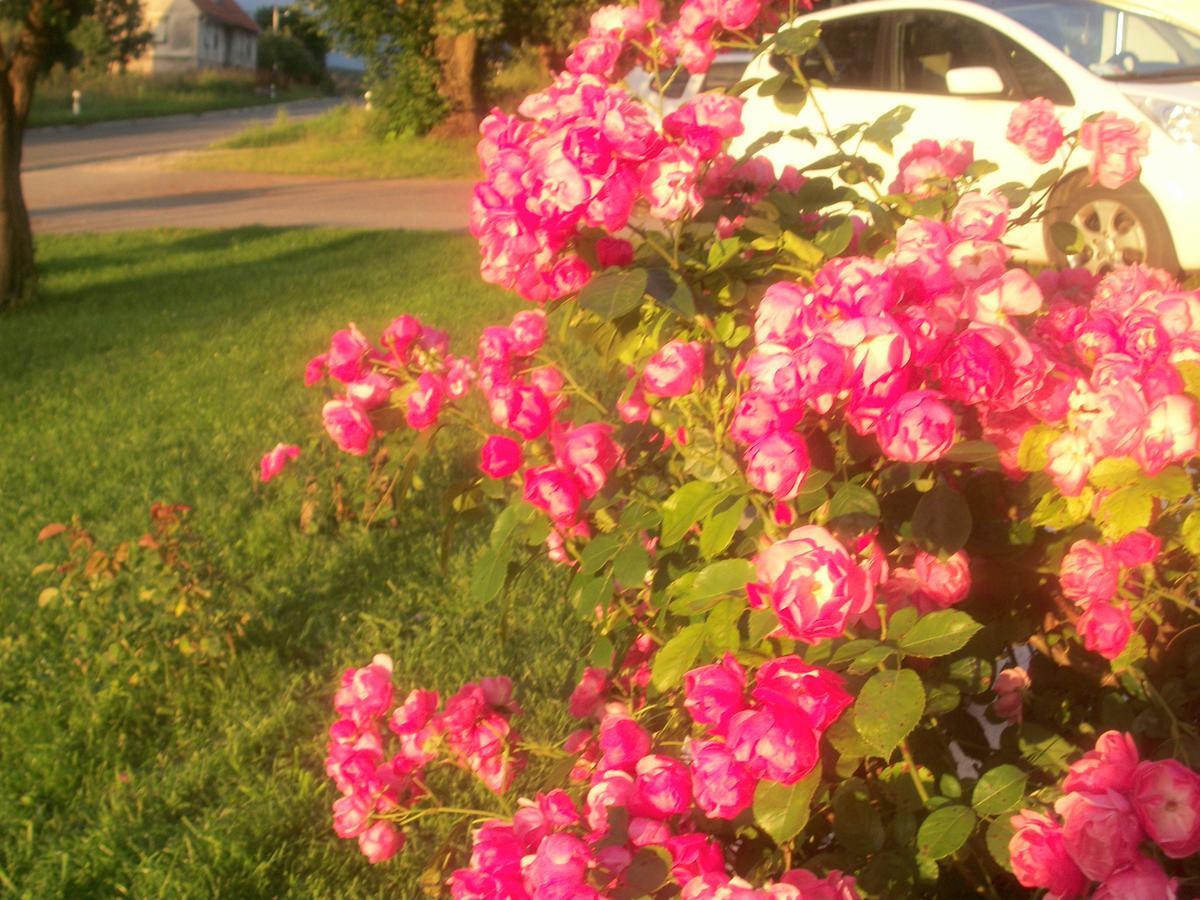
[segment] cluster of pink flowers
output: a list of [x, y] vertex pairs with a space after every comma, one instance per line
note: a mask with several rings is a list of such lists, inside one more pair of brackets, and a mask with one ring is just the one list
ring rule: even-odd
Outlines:
[[[518, 739], [509, 719], [521, 710], [512, 702], [512, 683], [505, 677], [487, 678], [464, 686], [438, 713], [439, 697], [435, 691], [413, 690], [401, 704], [393, 709], [392, 658], [380, 653], [368, 666], [345, 671], [333, 705], [340, 718], [330, 727], [325, 770], [343, 796], [333, 803], [333, 828], [339, 838], [357, 838], [361, 850], [373, 864], [394, 856], [404, 846], [405, 836], [396, 823], [408, 809], [427, 795], [424, 779], [426, 767], [445, 749], [453, 762], [476, 774], [488, 787], [499, 794], [507, 790], [524, 760], [512, 750]], [[394, 735], [396, 753], [389, 752], [388, 730]]]
[[1088, 540], [1075, 541], [1062, 560], [1059, 578], [1064, 595], [1082, 610], [1075, 626], [1087, 649], [1112, 661], [1123, 652], [1134, 630], [1130, 606], [1127, 600], [1119, 596], [1122, 589], [1133, 590], [1138, 586], [1133, 573], [1155, 562], [1161, 550], [1161, 540], [1142, 528], [1126, 536], [1115, 544], [1099, 543]]
[[1055, 803], [1055, 816], [1024, 810], [1012, 820], [1016, 830], [1009, 844], [1013, 870], [1022, 886], [1047, 889], [1052, 896], [1066, 900], [1087, 895], [1090, 882], [1101, 882], [1091, 897], [1095, 900], [1123, 900], [1135, 897], [1174, 899], [1177, 885], [1154, 859], [1142, 851], [1146, 838], [1170, 859], [1183, 859], [1200, 851], [1200, 775], [1174, 760], [1141, 761], [1132, 736], [1110, 730], [1099, 737], [1094, 749], [1072, 765], [1063, 785], [1064, 796]]
[[[1088, 165], [1091, 182], [1115, 191], [1138, 178], [1141, 170], [1140, 160], [1148, 153], [1149, 129], [1145, 123], [1138, 124], [1109, 111], [1085, 120], [1079, 128], [1079, 145], [1092, 153]], [[1035, 163], [1044, 164], [1052, 159], [1065, 140], [1064, 130], [1053, 103], [1044, 97], [1022, 102], [1013, 112], [1008, 125], [1007, 139], [1022, 148]]]
[[619, 887], [626, 871], [641, 848], [663, 847], [672, 860], [672, 876], [686, 897], [791, 898], [825, 897], [849, 900], [858, 896], [852, 879], [835, 871], [825, 878], [801, 871], [786, 872], [776, 884], [758, 889], [728, 875], [722, 845], [697, 827], [702, 818], [731, 820], [751, 805], [756, 783], [764, 779], [791, 785], [809, 773], [818, 762], [817, 746], [822, 734], [852, 701], [838, 675], [788, 655], [760, 666], [749, 691], [745, 670], [729, 655], [721, 663], [691, 670], [685, 678], [685, 708], [704, 732], [702, 739], [686, 741], [681, 759], [653, 747], [653, 738], [621, 702], [605, 699], [613, 685], [604, 669], [587, 669], [571, 699], [572, 713], [597, 719], [597, 728], [572, 736], [567, 746], [581, 755], [576, 777], [590, 781], [581, 808], [561, 789], [525, 802], [510, 823], [487, 822], [476, 833], [470, 865], [454, 873], [449, 883], [455, 898], [598, 898]]
[[974, 160], [974, 144], [969, 141], [951, 141], [944, 145], [934, 140], [926, 139], [918, 142], [901, 157], [896, 178], [888, 189], [893, 193], [900, 193], [918, 197], [929, 196], [942, 190], [953, 180], [963, 176]]

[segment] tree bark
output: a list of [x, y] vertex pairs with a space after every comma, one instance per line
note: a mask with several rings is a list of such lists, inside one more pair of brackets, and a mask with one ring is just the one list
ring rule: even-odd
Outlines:
[[448, 115], [436, 131], [445, 134], [468, 134], [476, 132], [482, 112], [477, 68], [479, 40], [475, 32], [453, 24], [457, 14], [461, 14], [458, 3], [452, 3], [446, 10], [438, 27], [435, 39], [435, 52], [442, 72], [438, 91], [448, 104]]

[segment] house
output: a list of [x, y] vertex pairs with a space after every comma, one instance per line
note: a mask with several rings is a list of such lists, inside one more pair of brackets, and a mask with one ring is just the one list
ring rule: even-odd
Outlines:
[[168, 74], [205, 69], [240, 69], [252, 71], [256, 68], [259, 27], [235, 0], [145, 0], [144, 11], [147, 24], [154, 36], [142, 55], [130, 65], [131, 69], [149, 74]]

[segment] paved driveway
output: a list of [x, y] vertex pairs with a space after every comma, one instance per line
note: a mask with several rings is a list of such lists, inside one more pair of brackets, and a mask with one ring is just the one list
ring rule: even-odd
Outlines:
[[[277, 108], [262, 108], [87, 126], [40, 129], [27, 133], [22, 180], [36, 233], [99, 231], [159, 227], [232, 227], [248, 225], [289, 226], [295, 225], [455, 230], [466, 227], [471, 185], [461, 181], [366, 181], [234, 173], [170, 171], [161, 165], [164, 154], [205, 147], [254, 123], [270, 122]], [[328, 110], [336, 101], [318, 100], [287, 104], [289, 116], [299, 120]]]

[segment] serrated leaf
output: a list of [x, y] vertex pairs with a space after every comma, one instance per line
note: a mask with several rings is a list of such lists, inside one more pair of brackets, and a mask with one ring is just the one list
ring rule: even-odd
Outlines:
[[1099, 460], [1088, 475], [1088, 481], [1097, 487], [1103, 489], [1118, 489], [1135, 483], [1141, 478], [1142, 472], [1139, 464], [1133, 459], [1129, 457], [1110, 457]]
[[670, 878], [672, 862], [670, 856], [663, 848], [646, 846], [637, 850], [622, 873], [621, 882], [611, 893], [612, 900], [633, 900], [654, 895]]
[[580, 292], [577, 304], [606, 320], [619, 318], [640, 306], [646, 293], [649, 275], [646, 269], [631, 269], [619, 271], [602, 273], [588, 282]]
[[895, 648], [887, 645], [879, 645], [862, 653], [849, 664], [847, 671], [852, 675], [860, 675], [874, 670], [896, 653]]
[[763, 831], [779, 845], [786, 844], [802, 831], [808, 820], [811, 801], [820, 783], [821, 770], [819, 765], [794, 785], [786, 785], [766, 780], [760, 781], [755, 790], [752, 809], [755, 821]]
[[724, 551], [732, 541], [743, 516], [746, 501], [740, 496], [734, 498], [724, 509], [718, 508], [713, 510], [703, 523], [699, 545], [701, 555], [706, 559], [710, 559]]
[[831, 258], [840, 255], [850, 244], [854, 236], [854, 229], [852, 220], [847, 216], [834, 226], [822, 229], [814, 238], [814, 243], [826, 256]]
[[925, 696], [920, 677], [910, 669], [882, 671], [871, 677], [862, 688], [854, 706], [854, 724], [862, 736], [883, 758], [888, 758], [896, 746], [908, 735], [921, 719], [925, 705]]
[[922, 617], [898, 641], [899, 649], [906, 654], [927, 658], [944, 656], [954, 652], [966, 645], [983, 626], [966, 613], [958, 610], [939, 610]]
[[715, 598], [726, 594], [743, 592], [746, 584], [755, 577], [755, 568], [753, 563], [747, 560], [731, 559], [714, 562], [700, 570], [685, 597], [692, 602]]
[[1095, 513], [1095, 517], [1106, 539], [1116, 540], [1149, 525], [1153, 512], [1153, 499], [1147, 491], [1145, 483], [1139, 483], [1115, 491], [1102, 499]]
[[828, 662], [828, 667], [835, 668], [846, 665], [853, 661], [863, 653], [871, 650], [879, 645], [879, 641], [872, 639], [855, 639], [847, 642], [836, 649]]
[[1193, 511], [1186, 517], [1181, 528], [1180, 537], [1185, 548], [1194, 556], [1200, 556], [1200, 511]]
[[939, 484], [920, 498], [914, 511], [912, 522], [913, 538], [919, 547], [929, 553], [945, 556], [953, 555], [964, 547], [971, 533], [972, 519], [970, 509], [961, 494], [944, 484]]
[[623, 536], [615, 533], [599, 536], [589, 541], [582, 551], [579, 572], [585, 575], [590, 575], [599, 571], [616, 557], [622, 547]]
[[497, 546], [489, 545], [476, 561], [472, 574], [469, 591], [472, 602], [476, 604], [484, 604], [495, 598], [501, 591], [507, 578], [508, 566], [513, 554], [513, 546], [510, 541]]
[[1012, 836], [1016, 831], [1008, 816], [1001, 816], [990, 823], [985, 834], [985, 842], [992, 858], [1006, 871], [1012, 871], [1009, 847]]
[[1082, 252], [1085, 246], [1082, 234], [1077, 227], [1070, 222], [1051, 222], [1049, 229], [1052, 242], [1062, 253], [1069, 256]]
[[848, 482], [838, 488], [829, 502], [829, 518], [831, 522], [839, 521], [847, 527], [858, 530], [865, 530], [873, 526], [880, 518], [880, 508], [878, 499], [873, 492], [859, 485]]
[[740, 637], [738, 629], [738, 623], [747, 605], [746, 600], [742, 598], [727, 598], [716, 605], [709, 613], [705, 622], [705, 633], [708, 646], [714, 656], [722, 656], [728, 652], [736, 652], [740, 645]]
[[1029, 472], [1041, 472], [1049, 465], [1048, 447], [1061, 436], [1059, 431], [1046, 425], [1039, 425], [1032, 426], [1024, 435], [1018, 450], [1018, 466], [1023, 470]]
[[1036, 722], [1025, 722], [1018, 731], [1018, 747], [1023, 758], [1032, 765], [1052, 773], [1062, 773], [1068, 769], [1068, 760], [1076, 754], [1074, 746], [1054, 732]]
[[958, 851], [968, 841], [977, 821], [975, 814], [968, 807], [957, 804], [951, 804], [934, 811], [922, 822], [917, 834], [917, 847], [920, 854], [931, 859], [941, 859]]
[[1002, 764], [987, 771], [980, 777], [973, 791], [971, 803], [976, 813], [981, 816], [995, 816], [1013, 809], [1019, 805], [1024, 796], [1027, 777], [1022, 770], [1012, 764]]
[[1171, 502], [1183, 499], [1193, 493], [1192, 479], [1188, 472], [1178, 465], [1168, 467], [1156, 475], [1148, 479], [1145, 484], [1147, 492], [1153, 497]]
[[693, 667], [704, 640], [705, 628], [704, 623], [696, 623], [685, 627], [665, 644], [655, 656], [651, 675], [654, 686], [661, 692], [676, 686], [682, 681], [684, 674]]
[[900, 609], [893, 613], [887, 621], [888, 631], [888, 637], [893, 640], [897, 640], [904, 636], [918, 620], [919, 612], [915, 607], [908, 606]]
[[863, 140], [874, 144], [889, 153], [893, 153], [893, 142], [901, 133], [914, 112], [912, 107], [901, 105], [890, 110], [882, 115], [863, 132]]
[[663, 503], [660, 542], [663, 547], [670, 547], [677, 543], [695, 523], [708, 514], [719, 501], [716, 485], [712, 482], [694, 481], [683, 485], [674, 492]]
[[621, 549], [613, 561], [612, 569], [613, 577], [623, 586], [628, 588], [637, 587], [641, 585], [649, 568], [650, 560], [649, 554], [639, 541], [635, 539]]

